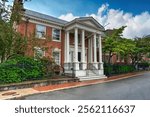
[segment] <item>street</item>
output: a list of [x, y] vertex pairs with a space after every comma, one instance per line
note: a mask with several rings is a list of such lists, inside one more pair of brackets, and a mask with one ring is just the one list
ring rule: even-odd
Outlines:
[[145, 73], [142, 75], [126, 79], [116, 81], [105, 83], [88, 86], [75, 88], [63, 90], [51, 92], [39, 94], [24, 97], [21, 99], [30, 100], [149, 100], [150, 98], [150, 72], [146, 73]]

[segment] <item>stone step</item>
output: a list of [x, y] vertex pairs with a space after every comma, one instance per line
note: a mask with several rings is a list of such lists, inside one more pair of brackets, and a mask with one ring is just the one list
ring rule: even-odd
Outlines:
[[87, 74], [90, 76], [95, 76], [97, 75], [93, 72], [89, 70], [89, 72]]
[[78, 77], [80, 81], [91, 80], [101, 79], [108, 78], [104, 75], [99, 75], [101, 76], [90, 76]]
[[97, 75], [93, 73], [90, 73], [87, 75], [92, 76]]

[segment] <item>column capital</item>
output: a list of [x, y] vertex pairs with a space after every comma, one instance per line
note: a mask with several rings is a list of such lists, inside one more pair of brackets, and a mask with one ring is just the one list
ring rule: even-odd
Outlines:
[[99, 34], [99, 38], [102, 38], [101, 34]]
[[65, 30], [66, 33], [71, 31], [69, 30]]
[[84, 31], [86, 30], [82, 29], [81, 28], [82, 32], [86, 32]]
[[65, 33], [70, 32], [70, 30], [65, 30]]

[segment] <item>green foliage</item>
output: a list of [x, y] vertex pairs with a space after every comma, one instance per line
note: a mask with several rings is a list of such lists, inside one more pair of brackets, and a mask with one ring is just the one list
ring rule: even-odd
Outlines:
[[107, 63], [108, 62], [110, 64], [111, 59], [115, 52], [120, 52], [121, 50], [120, 45], [119, 47], [120, 41], [122, 38], [121, 38], [123, 30], [127, 27], [123, 26], [121, 28], [114, 30], [113, 34], [111, 35], [106, 35], [106, 38], [104, 40], [103, 52], [106, 53], [110, 54], [109, 55]]
[[4, 62], [10, 57], [13, 55], [20, 54], [24, 54], [26, 47], [27, 43], [27, 39], [23, 37], [22, 36], [21, 34], [16, 32], [17, 26], [21, 20], [22, 14], [24, 13], [23, 4], [23, 3], [28, 0], [18, 0], [20, 1], [14, 0], [14, 4], [13, 7], [8, 10], [8, 6], [4, 3], [8, 1], [6, 0], [1, 0], [0, 3], [0, 35], [0, 62]]
[[117, 54], [124, 58], [124, 59], [126, 63], [129, 58], [132, 60], [132, 65], [137, 66], [143, 59], [143, 57], [145, 57], [149, 55], [150, 55], [150, 37], [148, 36], [141, 38], [136, 38], [135, 40], [123, 38], [122, 35], [122, 33], [125, 28], [126, 27], [121, 27], [121, 28], [113, 30], [113, 31], [112, 35], [108, 34], [104, 40], [103, 50], [104, 54], [108, 54], [108, 61], [105, 60], [103, 61], [109, 64], [110, 64], [111, 60], [112, 57]]
[[3, 62], [7, 60], [10, 56], [17, 54], [23, 54], [26, 48], [26, 38], [22, 37], [21, 34], [17, 33], [14, 29], [10, 23], [6, 23], [2, 20], [0, 20], [0, 61]]
[[104, 64], [104, 74], [109, 76], [112, 75], [120, 74], [132, 72], [136, 70], [134, 66], [132, 65], [125, 65], [113, 64], [115, 65], [109, 64], [111, 65], [107, 64]]
[[0, 84], [13, 83], [15, 83], [25, 81], [41, 79], [44, 75], [44, 73], [42, 69], [43, 69], [43, 65], [42, 65], [41, 61], [35, 60], [33, 58], [25, 57], [14, 57], [16, 58], [12, 58], [4, 63], [1, 63], [0, 66]]
[[54, 66], [56, 65], [53, 59], [49, 58], [50, 57], [46, 58], [44, 56], [41, 60], [40, 58], [42, 65], [43, 65], [42, 70], [45, 76], [45, 77], [49, 77], [53, 75], [54, 73]]

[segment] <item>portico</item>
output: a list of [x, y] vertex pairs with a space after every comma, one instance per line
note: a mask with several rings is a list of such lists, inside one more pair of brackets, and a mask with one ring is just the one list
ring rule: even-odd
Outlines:
[[[69, 75], [69, 74], [72, 75], [72, 73], [75, 77], [79, 77], [82, 80], [86, 79], [87, 77], [92, 78], [100, 79], [101, 75], [102, 76], [104, 77], [103, 72], [102, 52], [102, 38], [104, 29], [103, 28], [94, 18], [90, 17], [86, 18], [78, 18], [67, 24], [66, 23], [65, 34], [65, 58], [64, 65], [65, 73]], [[70, 35], [73, 35], [73, 40], [71, 40]], [[70, 40], [74, 42], [71, 44]]]

